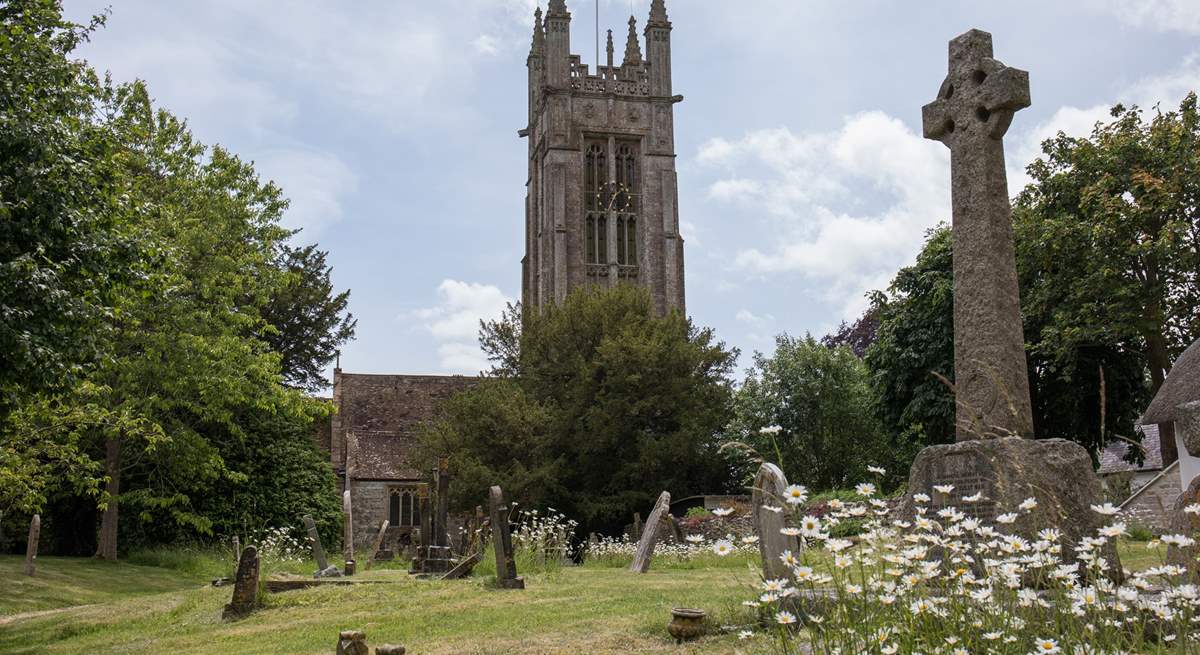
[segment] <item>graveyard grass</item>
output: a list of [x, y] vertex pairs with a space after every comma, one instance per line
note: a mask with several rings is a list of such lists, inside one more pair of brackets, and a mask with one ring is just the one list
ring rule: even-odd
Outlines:
[[[485, 565], [468, 581], [432, 582], [413, 580], [399, 563], [359, 574], [356, 578], [390, 583], [304, 590], [266, 596], [266, 607], [240, 622], [222, 622], [220, 616], [233, 588], [209, 586], [210, 579], [229, 566], [201, 553], [160, 551], [139, 554], [115, 565], [84, 558], [39, 558], [37, 575], [32, 580], [21, 575], [23, 557], [0, 556], [0, 575], [16, 592], [0, 595], [0, 653], [332, 653], [339, 629], [364, 629], [372, 646], [395, 642], [422, 654], [589, 653], [637, 653], [726, 654], [771, 651], [766, 635], [760, 632], [750, 643], [737, 640], [736, 629], [724, 630], [677, 649], [664, 631], [671, 606], [706, 608], [714, 626], [744, 624], [753, 619], [741, 604], [758, 580], [757, 562], [744, 557], [669, 563], [656, 559], [649, 574], [637, 575], [614, 563], [562, 568], [546, 573], [524, 574], [528, 587], [524, 592], [492, 589]], [[1125, 542], [1120, 551], [1127, 569], [1152, 567], [1158, 560], [1141, 542]], [[284, 568], [311, 571], [311, 562], [296, 562]]]
[[31, 582], [21, 576], [22, 557], [0, 557], [0, 577], [21, 584], [16, 594], [6, 593], [0, 606], [0, 653], [332, 653], [339, 629], [364, 629], [372, 646], [393, 643], [407, 646], [412, 653], [654, 653], [667, 651], [702, 654], [738, 652], [736, 631], [711, 636], [677, 650], [664, 629], [672, 606], [704, 607], [717, 623], [749, 620], [741, 603], [758, 574], [744, 561], [702, 568], [655, 567], [645, 576], [621, 568], [565, 567], [549, 573], [526, 574], [526, 591], [504, 591], [491, 588], [489, 575], [451, 582], [415, 580], [397, 566], [364, 572], [355, 578], [393, 583], [302, 590], [266, 596], [266, 607], [237, 623], [221, 622], [221, 610], [230, 599], [232, 588], [209, 586], [210, 567], [204, 564], [166, 568], [125, 563], [108, 564], [87, 559], [39, 558], [38, 574]]

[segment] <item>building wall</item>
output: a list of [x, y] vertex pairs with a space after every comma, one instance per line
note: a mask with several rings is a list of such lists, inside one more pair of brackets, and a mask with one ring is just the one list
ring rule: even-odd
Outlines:
[[1122, 506], [1121, 517], [1128, 522], [1146, 526], [1157, 534], [1162, 534], [1169, 529], [1171, 509], [1180, 493], [1178, 464], [1174, 464], [1133, 496]]

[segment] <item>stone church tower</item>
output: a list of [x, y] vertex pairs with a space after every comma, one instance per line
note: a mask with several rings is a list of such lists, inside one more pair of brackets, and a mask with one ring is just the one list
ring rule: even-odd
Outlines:
[[535, 15], [532, 46], [528, 59], [529, 125], [519, 133], [529, 139], [529, 170], [526, 201], [526, 254], [522, 262], [522, 301], [527, 310], [560, 301], [571, 291], [579, 287], [630, 282], [649, 288], [657, 313], [685, 310], [683, 244], [679, 228], [672, 107], [683, 98], [672, 93], [671, 68], [671, 27], [663, 0], [653, 0], [645, 29], [646, 53], [643, 58], [635, 18], [631, 17], [622, 64], [615, 66], [612, 30], [608, 32], [607, 63], [592, 73], [570, 49], [570, 15], [565, 0], [550, 0], [544, 20], [539, 7]]

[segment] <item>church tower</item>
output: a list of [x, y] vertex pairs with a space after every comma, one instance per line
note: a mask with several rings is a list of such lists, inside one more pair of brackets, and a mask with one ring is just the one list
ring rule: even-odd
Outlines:
[[671, 92], [671, 27], [663, 0], [653, 0], [645, 30], [645, 54], [643, 58], [635, 17], [631, 17], [622, 64], [615, 66], [612, 30], [608, 32], [607, 63], [592, 73], [570, 49], [570, 17], [565, 0], [550, 0], [546, 14], [536, 10], [529, 61], [529, 123], [519, 134], [529, 139], [526, 208], [526, 253], [522, 263], [522, 301], [527, 310], [562, 301], [574, 289], [593, 285], [612, 286], [625, 281], [648, 288], [659, 315], [674, 310], [685, 311], [683, 245], [679, 227], [673, 124], [673, 105], [683, 100]]

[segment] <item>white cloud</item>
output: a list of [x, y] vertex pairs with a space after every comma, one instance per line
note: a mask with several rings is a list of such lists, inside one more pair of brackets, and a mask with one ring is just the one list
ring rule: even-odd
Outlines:
[[417, 320], [438, 344], [438, 352], [441, 366], [449, 371], [471, 374], [477, 373], [488, 368], [488, 363], [477, 344], [479, 321], [498, 319], [511, 299], [498, 288], [492, 285], [465, 282], [447, 279], [440, 284], [437, 291], [439, 299], [435, 306], [417, 310], [408, 315], [403, 315], [400, 319]]
[[318, 235], [328, 226], [343, 219], [342, 201], [344, 197], [355, 192], [358, 185], [358, 178], [344, 162], [334, 155], [317, 151], [300, 149], [271, 150], [257, 159], [255, 164], [261, 175], [276, 182], [290, 200], [290, 205], [283, 218], [285, 227], [305, 229], [300, 239], [310, 240]]
[[499, 43], [497, 38], [490, 35], [484, 34], [475, 39], [472, 44], [477, 52], [484, 55], [493, 56], [500, 52]]
[[1200, 3], [1195, 0], [1092, 0], [1096, 4], [1115, 15], [1121, 21], [1139, 27], [1145, 27], [1165, 31], [1179, 31], [1200, 34]]
[[775, 321], [775, 317], [769, 314], [763, 316], [759, 316], [745, 308], [739, 310], [735, 316], [735, 320], [749, 325], [758, 326], [768, 324]]
[[702, 164], [725, 167], [733, 176], [710, 185], [709, 196], [719, 200], [738, 200], [761, 204], [770, 217], [771, 243], [740, 248], [735, 259], [736, 266], [750, 275], [797, 274], [811, 279], [825, 301], [836, 302], [846, 318], [853, 318], [865, 305], [863, 294], [885, 282], [920, 249], [926, 229], [950, 217], [948, 151], [941, 144], [923, 139], [897, 119], [880, 112], [866, 112], [848, 117], [840, 130], [827, 133], [796, 134], [786, 128], [757, 131], [733, 141], [716, 138], [703, 146], [698, 157]]

